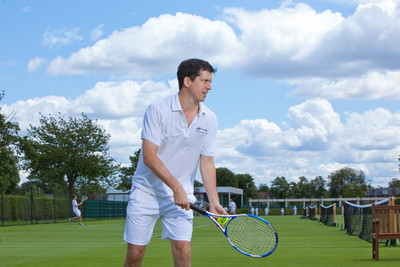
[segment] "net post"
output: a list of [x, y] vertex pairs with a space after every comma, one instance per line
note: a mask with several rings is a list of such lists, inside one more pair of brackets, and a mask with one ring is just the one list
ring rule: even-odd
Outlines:
[[334, 203], [333, 208], [333, 224], [336, 225], [336, 203]]

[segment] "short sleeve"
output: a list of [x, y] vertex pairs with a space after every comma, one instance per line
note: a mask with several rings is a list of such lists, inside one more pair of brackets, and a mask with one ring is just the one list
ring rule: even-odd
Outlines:
[[217, 134], [218, 128], [218, 124], [216, 116], [212, 113], [208, 116], [212, 115], [212, 121], [210, 130], [207, 136], [206, 140], [203, 145], [201, 152], [201, 154], [205, 156], [209, 156], [213, 157], [215, 153], [216, 148]]
[[144, 117], [143, 122], [141, 137], [143, 139], [149, 140], [150, 141], [158, 146], [161, 144], [162, 130], [162, 124], [161, 115], [157, 108], [153, 105], [149, 105], [146, 110]]

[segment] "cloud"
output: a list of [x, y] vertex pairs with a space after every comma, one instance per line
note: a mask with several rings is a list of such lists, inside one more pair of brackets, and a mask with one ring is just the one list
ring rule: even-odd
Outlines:
[[28, 5], [28, 6], [23, 7], [22, 10], [24, 13], [30, 13], [32, 11], [32, 7]]
[[80, 32], [80, 28], [69, 29], [65, 28], [64, 28], [53, 30], [49, 28], [44, 32], [43, 37], [42, 45], [45, 46], [52, 48], [56, 46], [63, 46], [67, 45], [72, 42], [77, 40], [81, 40], [84, 38], [78, 33]]
[[90, 35], [90, 39], [94, 41], [98, 40], [98, 39], [104, 35], [103, 28], [105, 25], [103, 24], [101, 25], [100, 25], [91, 30]]
[[[351, 167], [363, 170], [374, 182], [379, 181], [381, 186], [386, 186], [388, 181], [396, 175], [398, 168], [398, 152], [400, 148], [400, 112], [394, 113], [382, 108], [366, 111], [362, 113], [346, 113], [342, 119], [326, 99], [309, 99], [288, 109], [288, 120], [280, 126], [265, 119], [245, 120], [233, 127], [219, 130], [215, 161], [217, 167], [226, 167], [237, 173], [250, 173], [255, 179], [256, 184], [269, 182], [278, 176], [284, 176], [290, 181], [296, 181], [298, 177], [304, 176], [311, 180], [317, 176], [326, 177], [332, 172], [344, 167]], [[75, 99], [67, 99], [63, 97], [51, 96], [20, 101], [10, 105], [2, 105], [2, 112], [6, 114], [16, 111], [15, 119], [23, 131], [28, 128], [30, 124], [39, 125], [40, 112], [46, 116], [51, 113], [54, 117], [59, 113], [69, 116], [78, 116], [82, 112], [99, 122], [111, 135], [110, 152], [121, 163], [129, 163], [129, 156], [141, 147], [140, 133], [144, 111], [148, 104], [156, 99], [177, 92], [176, 80], [167, 83], [146, 81], [140, 83], [132, 80], [118, 82], [98, 82], [94, 87]]]
[[39, 98], [39, 97], [23, 101], [19, 101], [11, 105], [3, 105], [1, 111], [6, 114], [10, 114], [15, 111], [16, 113], [15, 120], [19, 123], [22, 134], [26, 134], [26, 130], [32, 125], [39, 125], [40, 115], [58, 117], [58, 113], [67, 116], [78, 116], [84, 113], [90, 118], [99, 122], [112, 137], [110, 143], [111, 151], [115, 157], [122, 162], [129, 162], [129, 157], [139, 148], [141, 143], [140, 134], [144, 112], [147, 105], [159, 98], [175, 94], [178, 90], [177, 80], [173, 80], [168, 83], [161, 82], [145, 81], [141, 83], [129, 80], [118, 82], [97, 82], [94, 87], [75, 99], [70, 99], [60, 96], [50, 96]]
[[74, 53], [68, 58], [58, 57], [52, 61], [48, 68], [49, 74], [79, 74], [92, 71], [122, 72], [127, 73], [133, 77], [153, 76], [172, 72], [182, 59], [193, 57], [201, 57], [213, 62], [228, 64], [240, 45], [233, 31], [224, 21], [212, 21], [208, 19], [193, 15], [178, 13], [174, 15], [162, 15], [156, 18], [150, 18], [146, 23], [139, 27], [134, 27], [114, 32], [105, 39], [100, 40], [90, 47], [84, 48]]
[[398, 168], [397, 158], [400, 147], [400, 138], [398, 134], [400, 130], [400, 112], [392, 113], [386, 109], [380, 108], [359, 113], [347, 113], [342, 120], [327, 100], [319, 99], [311, 99], [289, 108], [288, 113], [289, 122], [284, 122], [282, 128], [264, 119], [242, 121], [236, 127], [220, 130], [218, 137], [218, 146], [216, 160], [216, 165], [229, 168], [236, 173], [251, 173], [255, 179], [256, 183], [265, 183], [272, 180], [278, 176], [284, 176], [291, 181], [296, 181], [298, 177], [303, 176], [312, 179], [319, 175], [325, 178], [332, 172], [344, 167], [351, 167], [363, 170], [370, 177], [379, 182], [381, 186], [386, 186], [389, 180], [394, 176]]
[[308, 79], [300, 80], [291, 83], [299, 85], [299, 86], [290, 93], [291, 96], [297, 96], [309, 98], [312, 97], [318, 97], [328, 99], [355, 99], [374, 100], [383, 98], [389, 100], [400, 100], [400, 71], [391, 71], [383, 72], [371, 71], [359, 76], [342, 78], [334, 80], [314, 78], [316, 79]]
[[245, 49], [244, 54], [240, 56], [241, 68], [250, 74], [260, 77], [278, 77], [287, 75], [292, 76], [307, 73], [308, 65], [313, 64], [312, 59], [317, 51], [315, 51], [319, 44], [327, 33], [341, 24], [344, 19], [340, 13], [332, 13], [329, 9], [319, 14], [308, 5], [300, 3], [292, 7], [284, 5], [277, 9], [269, 10], [267, 9], [255, 12], [249, 11], [239, 8], [226, 8], [224, 13], [227, 19], [239, 32], [239, 38]]
[[[373, 99], [398, 97], [400, 62], [400, 16], [398, 1], [388, 0], [384, 1], [361, 1], [353, 14], [345, 18], [341, 13], [328, 10], [318, 12], [304, 3], [294, 4], [288, 0], [278, 8], [255, 11], [248, 11], [241, 8], [225, 8], [219, 20], [212, 20], [194, 15], [179, 13], [174, 15], [166, 14], [151, 18], [142, 25], [115, 31], [110, 35], [91, 46], [78, 50], [67, 57], [59, 56], [53, 59], [46, 70], [53, 75], [74, 75], [94, 72], [119, 73], [131, 78], [153, 77], [171, 73], [182, 59], [193, 57], [205, 58], [217, 66], [226, 69], [234, 69], [253, 77], [272, 79], [294, 84], [297, 89], [291, 94], [309, 98], [313, 96], [330, 99], [345, 98]], [[68, 31], [64, 29], [58, 32], [47, 30], [46, 45], [64, 44], [74, 39], [79, 39], [79, 29]], [[95, 29], [100, 34], [102, 25]], [[377, 83], [381, 85], [378, 90], [375, 87]]]
[[35, 57], [35, 58], [29, 61], [27, 69], [28, 72], [33, 72], [41, 68], [41, 67], [46, 61], [46, 59], [38, 57]]

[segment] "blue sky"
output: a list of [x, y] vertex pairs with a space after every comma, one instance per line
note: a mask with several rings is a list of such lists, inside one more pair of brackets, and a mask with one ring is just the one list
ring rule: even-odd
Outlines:
[[213, 82], [213, 89], [205, 102], [219, 118], [219, 136], [215, 161], [217, 167], [226, 167], [237, 173], [250, 173], [257, 184], [264, 183], [268, 184], [278, 176], [285, 176], [290, 183], [303, 176], [310, 180], [319, 175], [326, 179], [329, 174], [343, 167], [351, 167], [365, 172], [372, 185], [386, 186], [391, 179], [399, 177], [397, 157], [400, 153], [400, 0], [375, 0], [263, 1], [259, 0], [239, 1], [93, 1], [11, 1], [0, 1], [0, 35], [2, 39], [2, 50], [0, 58], [0, 90], [5, 90], [5, 97], [0, 103], [3, 113], [10, 114], [15, 112], [14, 120], [19, 122], [23, 133], [32, 124], [38, 124], [39, 113], [55, 115], [59, 112], [68, 116], [75, 116], [83, 112], [93, 119], [97, 119], [111, 135], [110, 152], [120, 163], [129, 164], [129, 158], [140, 146], [140, 132], [143, 113], [146, 106], [157, 98], [177, 93], [176, 67], [185, 58], [198, 57], [207, 60], [218, 69]]

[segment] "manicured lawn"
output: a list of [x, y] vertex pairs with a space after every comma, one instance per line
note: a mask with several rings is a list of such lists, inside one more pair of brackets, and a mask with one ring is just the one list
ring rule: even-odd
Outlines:
[[[279, 244], [277, 250], [268, 257], [255, 259], [242, 255], [232, 248], [221, 233], [211, 224], [209, 219], [205, 217], [195, 217], [194, 232], [192, 246], [192, 266], [328, 266], [394, 266], [400, 263], [400, 247], [380, 247], [380, 262], [372, 261], [372, 244], [353, 236], [347, 236], [344, 231], [340, 231], [340, 227], [328, 227], [316, 221], [312, 221], [295, 216], [269, 216], [265, 217], [277, 230], [279, 237]], [[64, 223], [0, 227], [0, 266], [123, 266], [126, 249], [126, 245], [122, 239], [124, 224], [124, 220], [109, 220], [105, 221], [86, 221], [84, 226], [79, 226], [75, 223], [71, 224]], [[147, 248], [143, 266], [173, 266], [169, 242], [160, 240], [161, 230], [161, 224], [157, 223], [151, 244]], [[339, 216], [338, 221], [340, 226], [343, 219]]]

